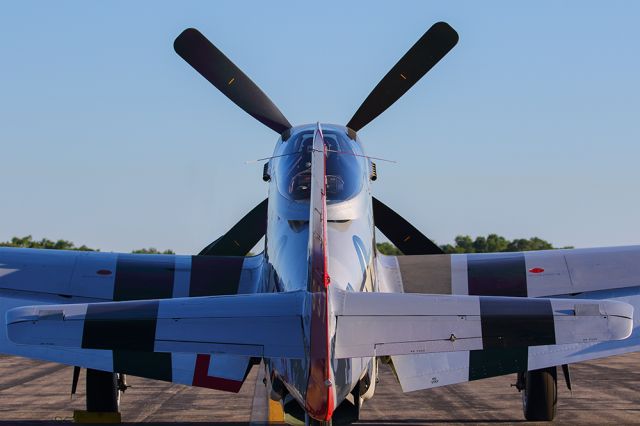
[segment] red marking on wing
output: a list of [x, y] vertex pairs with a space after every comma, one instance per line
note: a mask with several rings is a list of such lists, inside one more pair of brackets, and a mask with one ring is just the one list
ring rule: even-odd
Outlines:
[[106, 276], [107, 275], [111, 275], [112, 273], [112, 271], [105, 269], [101, 269], [96, 271], [96, 272], [98, 275], [102, 275]]
[[545, 271], [543, 268], [537, 267], [535, 267], [528, 270], [530, 271], [528, 272], [536, 274], [541, 273]]
[[244, 381], [239, 381], [211, 376], [208, 375], [208, 371], [211, 358], [211, 354], [197, 354], [196, 361], [192, 385], [195, 386], [226, 391], [231, 392], [238, 393]]

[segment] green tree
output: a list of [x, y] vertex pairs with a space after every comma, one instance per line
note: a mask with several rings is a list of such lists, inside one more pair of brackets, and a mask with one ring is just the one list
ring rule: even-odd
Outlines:
[[455, 244], [455, 253], [471, 253], [475, 252], [474, 243], [471, 237], [467, 235], [465, 236], [459, 235], [454, 238]]
[[396, 256], [398, 255], [402, 255], [402, 252], [394, 245], [388, 242], [384, 242], [382, 243], [377, 243], [376, 245], [377, 249], [381, 254], [388, 255], [392, 255]]
[[62, 239], [55, 241], [44, 238], [40, 240], [34, 240], [31, 235], [28, 235], [23, 237], [13, 237], [10, 241], [0, 242], [0, 246], [13, 247], [47, 249], [69, 250], [90, 251], [97, 251], [84, 245], [77, 247], [70, 241]]
[[487, 243], [486, 247], [488, 252], [501, 252], [506, 250], [508, 246], [509, 242], [503, 237], [499, 236], [496, 234], [491, 234], [486, 238]]
[[554, 247], [548, 242], [543, 240], [536, 237], [533, 237], [529, 239], [515, 239], [509, 243], [507, 251], [525, 251], [540, 250], [553, 249]]
[[[544, 250], [555, 249], [551, 243], [537, 237], [533, 237], [528, 239], [515, 239], [510, 241], [496, 234], [489, 234], [487, 237], [479, 236], [474, 239], [468, 235], [459, 235], [455, 237], [454, 244], [439, 245], [445, 254], [475, 253], [482, 253], [505, 252], [521, 251]], [[392, 244], [387, 242], [377, 244], [377, 248], [380, 253], [387, 255], [402, 255], [402, 252]], [[561, 248], [569, 249], [574, 247], [571, 246]]]
[[[90, 251], [100, 251], [83, 245], [76, 247], [74, 243], [70, 241], [62, 239], [55, 241], [44, 238], [40, 240], [34, 240], [31, 234], [23, 237], [13, 237], [10, 241], [0, 242], [0, 246], [10, 247], [46, 249], [67, 250]], [[132, 253], [147, 254], [175, 254], [172, 250], [166, 249], [168, 250], [161, 251], [152, 247], [150, 248], [144, 248], [132, 251]]]
[[488, 252], [487, 242], [486, 238], [482, 236], [478, 236], [473, 242], [472, 246], [473, 248], [473, 252], [478, 253], [484, 253]]
[[132, 253], [137, 254], [174, 254], [176, 253], [169, 249], [163, 251], [159, 251], [159, 250], [153, 247], [149, 247], [151, 248], [145, 248], [134, 250], [133, 249]]
[[[544, 240], [537, 237], [533, 237], [528, 239], [515, 239], [510, 241], [496, 234], [489, 234], [486, 238], [483, 236], [477, 236], [474, 241], [469, 235], [460, 235], [455, 237], [455, 245], [448, 244], [440, 246], [443, 251], [448, 254], [461, 253], [483, 253], [502, 252], [525, 251], [554, 249], [552, 244]], [[567, 249], [573, 247], [563, 247]]]

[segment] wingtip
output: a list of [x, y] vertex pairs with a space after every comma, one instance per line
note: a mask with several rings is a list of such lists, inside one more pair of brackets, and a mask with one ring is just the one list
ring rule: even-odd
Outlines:
[[21, 322], [34, 321], [39, 318], [39, 313], [37, 307], [33, 306], [25, 306], [11, 309], [6, 312], [6, 324], [9, 325]]

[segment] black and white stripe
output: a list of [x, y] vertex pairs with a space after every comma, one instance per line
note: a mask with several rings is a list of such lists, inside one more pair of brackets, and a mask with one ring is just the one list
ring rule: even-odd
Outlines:
[[[159, 255], [150, 256], [119, 254], [117, 258], [113, 297], [113, 301], [146, 300], [215, 295], [226, 295], [237, 294], [239, 286], [244, 257], [210, 256], [181, 256]], [[82, 348], [113, 349], [113, 371], [160, 380], [171, 381], [173, 376], [172, 358], [175, 354], [153, 352], [157, 322], [158, 301], [151, 301], [99, 308], [89, 306], [83, 337]], [[136, 315], [145, 315], [149, 320], [136, 319]], [[106, 320], [113, 315], [119, 318]]]

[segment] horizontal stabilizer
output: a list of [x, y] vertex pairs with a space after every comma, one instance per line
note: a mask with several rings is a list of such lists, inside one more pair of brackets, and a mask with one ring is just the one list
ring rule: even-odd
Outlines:
[[[633, 307], [627, 303], [608, 300], [592, 300], [462, 296], [385, 293], [350, 293], [332, 289], [333, 307], [336, 320], [335, 357], [340, 358], [449, 352], [489, 349], [503, 349], [575, 343], [590, 343], [626, 339], [632, 332]], [[62, 305], [42, 305], [15, 308], [7, 312], [8, 339], [18, 344], [73, 348], [152, 352], [217, 353], [255, 357], [303, 358], [305, 354], [303, 310], [309, 293], [302, 292], [244, 295]]]
[[31, 306], [15, 308], [7, 312], [7, 329], [9, 339], [18, 344], [53, 346], [70, 348], [157, 352], [215, 353], [256, 357], [272, 357], [303, 358], [304, 351], [302, 311], [306, 292], [285, 293], [183, 298], [172, 299], [80, 304]]
[[355, 293], [333, 292], [337, 316], [335, 354], [336, 358], [416, 354], [438, 352], [450, 352], [497, 348], [504, 349], [522, 347], [576, 343], [588, 343], [624, 339], [631, 334], [633, 323], [633, 307], [627, 303], [607, 300], [582, 300], [472, 296], [461, 296], [384, 293]]

